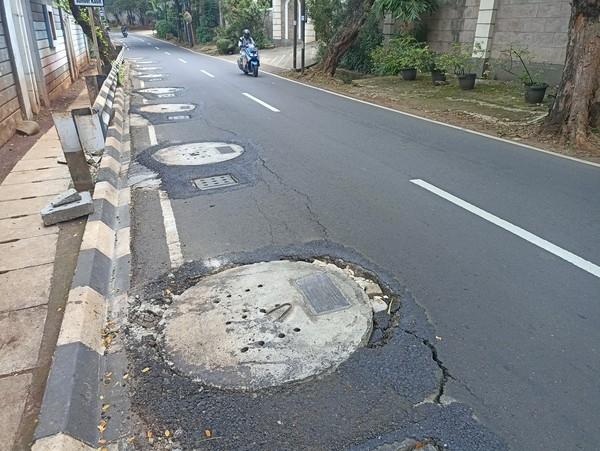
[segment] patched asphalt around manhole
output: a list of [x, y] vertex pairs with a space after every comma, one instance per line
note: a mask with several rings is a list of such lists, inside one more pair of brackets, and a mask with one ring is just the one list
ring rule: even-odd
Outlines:
[[278, 261], [237, 267], [206, 278], [176, 298], [165, 314], [164, 341], [164, 358], [173, 363], [173, 368], [196, 381], [216, 387], [232, 389], [259, 389], [305, 379], [335, 368], [349, 357], [358, 347], [367, 343], [372, 323], [372, 307], [366, 294], [349, 275], [334, 265], [325, 265], [302, 262]]

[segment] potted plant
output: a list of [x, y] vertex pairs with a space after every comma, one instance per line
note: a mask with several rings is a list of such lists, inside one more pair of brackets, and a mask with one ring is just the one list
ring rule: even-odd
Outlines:
[[405, 36], [399, 38], [391, 39], [388, 43], [373, 50], [371, 56], [375, 70], [382, 75], [395, 75], [400, 74], [404, 80], [416, 80], [417, 70], [425, 70], [428, 58], [429, 50], [425, 44], [418, 42], [413, 36]]
[[[524, 98], [526, 103], [533, 104], [538, 104], [543, 102], [548, 84], [544, 82], [540, 71], [534, 71], [531, 67], [531, 59], [528, 49], [516, 48], [512, 46], [503, 53], [508, 55], [508, 65], [502, 68], [507, 72], [515, 76], [521, 80], [525, 88]], [[517, 72], [513, 67], [514, 58], [516, 58], [521, 65], [522, 71]]]
[[437, 83], [446, 82], [446, 70], [437, 62], [441, 54], [431, 51], [428, 57], [428, 68], [431, 74], [432, 79], [432, 83], [436, 84]]
[[476, 73], [472, 72], [472, 59], [470, 53], [463, 49], [462, 45], [457, 43], [458, 44], [454, 44], [450, 52], [440, 54], [437, 59], [437, 65], [445, 71], [448, 72], [453, 72], [457, 77], [460, 88], [464, 90], [471, 90], [475, 87]]

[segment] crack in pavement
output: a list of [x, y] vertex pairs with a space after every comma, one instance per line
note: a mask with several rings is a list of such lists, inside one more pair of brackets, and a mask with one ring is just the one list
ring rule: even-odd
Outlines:
[[275, 240], [274, 235], [273, 226], [269, 218], [265, 212], [264, 212], [260, 206], [258, 201], [254, 195], [252, 195], [252, 199], [253, 199], [255, 204], [258, 211], [263, 217], [267, 223], [268, 225], [271, 243], [273, 245], [275, 244]]
[[312, 208], [312, 201], [310, 197], [305, 193], [288, 184], [285, 180], [270, 167], [267, 164], [264, 158], [259, 155], [257, 157], [261, 165], [264, 169], [275, 177], [280, 184], [297, 194], [299, 196], [305, 199], [304, 203], [306, 210], [307, 210], [312, 221], [319, 226], [323, 235], [326, 240], [329, 239], [329, 234], [327, 229], [321, 222], [316, 214]]

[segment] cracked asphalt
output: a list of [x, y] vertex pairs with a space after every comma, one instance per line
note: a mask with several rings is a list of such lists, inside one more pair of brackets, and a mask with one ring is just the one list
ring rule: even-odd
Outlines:
[[[599, 349], [600, 279], [411, 183], [415, 178], [424, 180], [543, 237], [593, 263], [600, 261], [600, 213], [598, 168], [407, 117], [288, 82], [263, 73], [258, 79], [243, 76], [233, 64], [189, 52], [142, 35], [129, 35], [127, 57], [156, 61], [164, 80], [144, 83], [144, 87], [183, 87], [170, 98], [132, 93], [132, 113], [145, 103], [195, 103], [190, 119], [168, 122], [165, 115], [143, 115], [152, 123], [157, 142], [146, 124], [131, 127], [134, 160], [129, 176], [155, 175], [160, 183], [134, 187], [132, 195], [132, 284], [129, 311], [123, 313], [126, 352], [112, 358], [130, 374], [126, 387], [128, 418], [113, 435], [134, 434], [138, 449], [377, 449], [387, 444], [393, 448], [406, 438], [433, 439], [440, 449], [472, 450], [517, 449], [595, 449], [600, 441], [597, 375], [600, 369]], [[198, 385], [176, 374], [164, 363], [155, 344], [171, 294], [178, 294], [203, 275], [239, 264], [278, 259], [307, 259], [325, 257], [361, 267], [401, 302], [377, 341], [360, 350], [332, 373], [305, 382], [251, 393], [221, 391]], [[164, 166], [150, 156], [165, 145], [223, 140], [244, 146], [245, 154], [233, 160], [206, 166]], [[205, 191], [195, 189], [192, 179], [231, 173], [238, 185]], [[140, 334], [135, 315], [149, 304], [155, 317]], [[167, 221], [159, 190], [168, 197], [173, 219]], [[184, 265], [173, 265], [174, 249], [180, 248]], [[133, 91], [143, 87], [133, 75]]]

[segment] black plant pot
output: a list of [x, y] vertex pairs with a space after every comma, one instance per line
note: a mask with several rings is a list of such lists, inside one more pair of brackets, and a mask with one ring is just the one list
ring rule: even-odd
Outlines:
[[470, 90], [474, 89], [476, 78], [476, 74], [472, 73], [462, 75], [458, 76], [459, 87], [464, 90]]
[[446, 81], [446, 74], [442, 71], [437, 70], [433, 70], [432, 72], [431, 70], [432, 82], [434, 83], [438, 82], [442, 82]]
[[546, 90], [549, 86], [545, 83], [537, 84], [525, 85], [525, 102], [529, 104], [537, 104], [542, 102], [545, 96]]
[[401, 76], [404, 80], [411, 81], [416, 79], [417, 73], [417, 69], [415, 68], [409, 68], [405, 69], [401, 69], [400, 72]]

